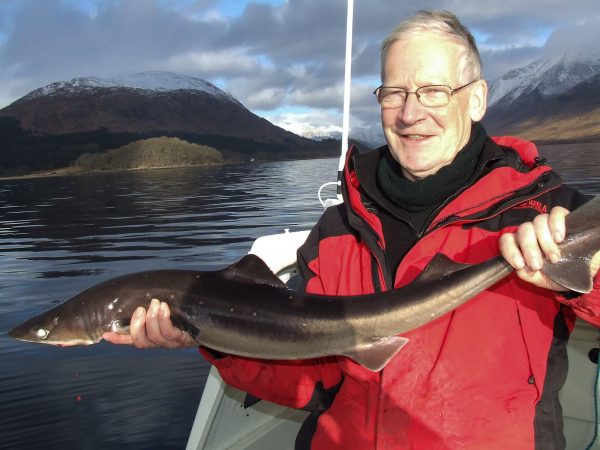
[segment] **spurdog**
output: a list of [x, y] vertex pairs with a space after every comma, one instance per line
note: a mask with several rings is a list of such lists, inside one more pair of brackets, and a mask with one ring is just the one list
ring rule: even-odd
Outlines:
[[[333, 296], [313, 295], [288, 289], [257, 256], [249, 255], [226, 269], [210, 272], [175, 270], [161, 270], [131, 274], [109, 280], [92, 287], [41, 314], [30, 319], [12, 329], [9, 334], [16, 339], [63, 346], [92, 344], [98, 342], [106, 331], [128, 332], [129, 318], [138, 306], [146, 307], [153, 297], [169, 303], [173, 324], [188, 332], [199, 344], [225, 353], [265, 359], [302, 359], [332, 355], [344, 355], [373, 371], [381, 370], [387, 363], [408, 341], [401, 334], [425, 324], [453, 310], [511, 273], [513, 268], [500, 256], [479, 264], [469, 265], [455, 263], [442, 254], [437, 254], [415, 281], [401, 288], [374, 294], [358, 296]], [[542, 271], [556, 282], [574, 291], [589, 292], [592, 287], [590, 264], [593, 255], [600, 250], [600, 197], [596, 197], [566, 217], [567, 236], [559, 246], [562, 257], [558, 263], [545, 263]]]

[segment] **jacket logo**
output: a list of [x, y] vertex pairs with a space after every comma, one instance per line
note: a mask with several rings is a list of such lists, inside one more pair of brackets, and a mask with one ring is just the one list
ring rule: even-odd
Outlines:
[[519, 204], [514, 207], [516, 209], [533, 209], [540, 213], [540, 214], [544, 214], [547, 213], [547, 205], [544, 204], [536, 200], [528, 200]]

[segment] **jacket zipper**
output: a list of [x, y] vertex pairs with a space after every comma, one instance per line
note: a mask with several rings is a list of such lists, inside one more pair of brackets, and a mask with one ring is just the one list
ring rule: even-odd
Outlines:
[[[481, 202], [440, 218], [435, 218], [438, 212], [442, 210], [446, 206], [454, 199], [458, 197], [462, 192], [471, 186], [471, 184], [460, 189], [455, 195], [451, 197], [438, 208], [434, 212], [431, 217], [417, 234], [417, 238], [421, 238], [426, 234], [434, 230], [440, 223], [444, 222], [450, 218], [457, 215], [479, 207], [491, 201], [508, 197], [521, 191], [526, 190], [536, 184], [539, 184], [542, 179], [548, 177], [548, 172], [545, 172], [528, 184], [519, 188], [513, 189]], [[552, 189], [548, 189], [543, 191], [535, 196], [538, 196]]]

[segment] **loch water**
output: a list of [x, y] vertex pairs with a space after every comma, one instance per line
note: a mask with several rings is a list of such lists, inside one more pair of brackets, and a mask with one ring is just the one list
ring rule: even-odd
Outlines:
[[[10, 327], [92, 285], [121, 274], [164, 268], [218, 270], [240, 259], [258, 236], [311, 228], [323, 211], [316, 195], [321, 184], [337, 179], [337, 159], [313, 160], [215, 166], [211, 167], [101, 173], [88, 175], [6, 180], [0, 182], [0, 449], [177, 449], [184, 448], [210, 367], [195, 350], [141, 350], [102, 342], [88, 347], [60, 348], [14, 341], [6, 335]], [[323, 193], [335, 194], [335, 188], [326, 188]]]
[[[337, 159], [310, 160], [227, 165], [211, 167], [101, 173], [86, 175], [0, 180], [0, 449], [179, 449], [185, 446], [209, 368], [195, 349], [175, 350], [142, 350], [102, 343], [87, 347], [59, 348], [13, 341], [6, 334], [12, 326], [94, 284], [124, 273], [165, 268], [211, 270], [221, 269], [246, 254], [253, 240], [263, 235], [311, 228], [323, 211], [315, 193], [322, 184], [336, 179]], [[541, 153], [568, 182], [587, 193], [600, 194], [600, 143], [542, 146]], [[333, 197], [334, 188], [324, 192]]]

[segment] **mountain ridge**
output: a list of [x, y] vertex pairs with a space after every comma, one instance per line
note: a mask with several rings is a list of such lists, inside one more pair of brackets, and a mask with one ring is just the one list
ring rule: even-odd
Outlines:
[[0, 110], [0, 145], [0, 168], [14, 168], [20, 166], [34, 170], [66, 166], [84, 152], [91, 153], [104, 151], [122, 146], [137, 140], [163, 136], [180, 138], [193, 143], [217, 148], [229, 160], [262, 160], [334, 156], [339, 154], [339, 148], [327, 141], [319, 142], [298, 136], [273, 124], [252, 112], [230, 95], [205, 80], [163, 72], [144, 72], [123, 78], [103, 79], [96, 77], [75, 78], [67, 82], [56, 82], [35, 90]]
[[103, 78], [94, 76], [73, 78], [68, 81], [57, 81], [34, 90], [30, 92], [17, 101], [26, 101], [40, 96], [53, 95], [59, 93], [74, 93], [83, 92], [97, 88], [127, 88], [156, 91], [195, 90], [226, 98], [236, 103], [241, 104], [237, 99], [206, 80], [198, 78], [165, 71], [145, 71], [119, 77]]
[[600, 110], [596, 106], [600, 97], [600, 54], [589, 53], [568, 53], [537, 61], [522, 67], [510, 70], [490, 83], [488, 99], [488, 110], [483, 121], [490, 134], [512, 134], [527, 139], [539, 141], [594, 140], [600, 139]]

